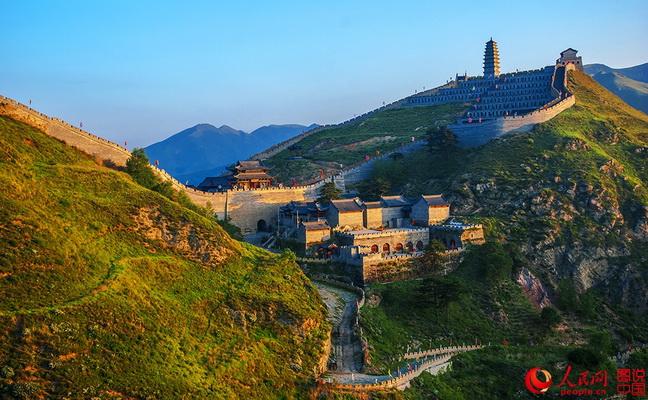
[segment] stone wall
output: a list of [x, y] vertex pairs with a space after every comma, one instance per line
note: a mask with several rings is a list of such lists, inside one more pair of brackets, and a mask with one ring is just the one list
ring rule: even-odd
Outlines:
[[522, 116], [508, 116], [485, 122], [480, 123], [476, 122], [452, 125], [448, 127], [458, 136], [459, 144], [462, 147], [470, 147], [482, 145], [493, 139], [498, 138], [516, 132], [530, 132], [536, 124], [548, 121], [554, 117], [575, 104], [575, 97], [572, 95], [564, 99], [549, 104], [546, 108], [542, 108]]
[[71, 125], [57, 118], [52, 118], [4, 96], [0, 96], [0, 114], [8, 116], [42, 131], [50, 136], [60, 140], [70, 146], [75, 147], [92, 156], [98, 157], [109, 163], [123, 167], [131, 154], [127, 149], [117, 144], [91, 134], [81, 129]]
[[338, 233], [342, 245], [353, 246], [365, 246], [369, 248], [375, 245], [378, 248], [378, 252], [383, 252], [383, 246], [389, 245], [389, 252], [396, 252], [397, 245], [400, 244], [403, 252], [410, 243], [412, 249], [416, 248], [419, 241], [423, 248], [429, 243], [429, 228], [419, 228], [417, 229], [399, 229], [380, 231], [362, 234]]

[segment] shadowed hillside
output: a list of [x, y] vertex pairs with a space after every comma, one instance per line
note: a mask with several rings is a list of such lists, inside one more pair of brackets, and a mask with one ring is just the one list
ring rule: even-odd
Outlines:
[[0, 246], [0, 398], [243, 398], [274, 398], [303, 392], [319, 369], [328, 328], [320, 298], [289, 255], [279, 257], [231, 239], [218, 224], [132, 182], [129, 176], [100, 166], [86, 156], [32, 128], [4, 117], [0, 121]]

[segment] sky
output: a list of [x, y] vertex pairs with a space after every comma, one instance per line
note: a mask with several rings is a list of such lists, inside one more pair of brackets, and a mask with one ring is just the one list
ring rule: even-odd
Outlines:
[[499, 45], [502, 72], [532, 69], [554, 64], [560, 52], [572, 46], [586, 63], [602, 63], [618, 69], [648, 62], [648, 0], [498, 1], [396, 1], [310, 0], [237, 1], [93, 0], [38, 0], [20, 1], [0, 0], [0, 94], [31, 106], [42, 113], [65, 120], [99, 136], [133, 148], [147, 146], [197, 124], [226, 125], [249, 132], [266, 124], [329, 124], [338, 123], [419, 91], [441, 85], [459, 73], [481, 75], [485, 42], [492, 37]]

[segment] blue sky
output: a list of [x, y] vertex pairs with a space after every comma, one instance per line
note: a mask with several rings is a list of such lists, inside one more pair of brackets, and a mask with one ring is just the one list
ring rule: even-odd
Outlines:
[[198, 123], [225, 124], [248, 132], [262, 125], [293, 123], [337, 123], [423, 89], [441, 85], [457, 72], [481, 75], [484, 44], [491, 37], [499, 43], [502, 72], [537, 68], [552, 64], [564, 48], [576, 48], [586, 63], [603, 63], [616, 68], [648, 63], [648, 2], [644, 0], [523, 2], [519, 1], [462, 2], [422, 1], [254, 1], [93, 1], [14, 1], [2, 0], [0, 19], [0, 93], [23, 103], [33, 100], [32, 108], [77, 125], [82, 121], [84, 129], [118, 143], [128, 142], [129, 147], [149, 145]]

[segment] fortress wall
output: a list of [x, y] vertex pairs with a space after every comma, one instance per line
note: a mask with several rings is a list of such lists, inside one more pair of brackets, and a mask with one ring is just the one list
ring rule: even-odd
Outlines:
[[49, 135], [62, 141], [68, 145], [76, 148], [90, 155], [99, 157], [106, 161], [110, 162], [117, 166], [124, 166], [131, 153], [125, 148], [114, 143], [89, 133], [83, 130], [73, 126], [57, 118], [51, 118], [11, 99], [0, 95], [0, 114], [8, 116], [42, 131]]
[[530, 132], [536, 124], [548, 121], [563, 111], [569, 108], [575, 104], [575, 98], [573, 95], [557, 102], [546, 109], [539, 109], [523, 116], [514, 116], [502, 117], [495, 120], [479, 123], [467, 123], [448, 126], [450, 129], [457, 134], [460, 146], [467, 147], [480, 146], [495, 138], [507, 135], [514, 132]]
[[320, 185], [313, 185], [310, 187], [301, 187], [285, 189], [269, 190], [260, 190], [230, 191], [227, 209], [227, 213], [234, 223], [244, 231], [256, 232], [258, 222], [263, 219], [267, 225], [275, 225], [278, 213], [280, 207], [292, 201], [301, 201], [314, 200], [317, 196], [317, 190]]
[[[318, 182], [311, 185], [292, 188], [272, 188], [257, 190], [251, 190], [231, 191], [227, 193], [208, 193], [189, 188], [179, 182], [163, 170], [151, 165], [154, 172], [165, 181], [170, 182], [174, 189], [185, 193], [196, 204], [200, 206], [212, 206], [218, 218], [223, 219], [226, 215], [232, 219], [232, 223], [244, 229], [256, 230], [258, 220], [263, 219], [269, 224], [276, 218], [278, 207], [284, 205], [293, 200], [312, 200], [316, 198], [318, 189], [325, 181]], [[51, 118], [11, 99], [0, 95], [0, 114], [5, 115], [36, 128], [53, 137], [92, 156], [97, 156], [118, 166], [124, 167], [131, 154], [126, 148], [77, 128], [57, 118]]]

